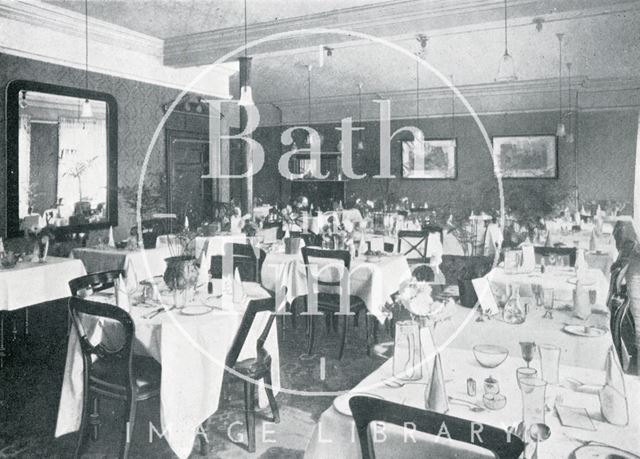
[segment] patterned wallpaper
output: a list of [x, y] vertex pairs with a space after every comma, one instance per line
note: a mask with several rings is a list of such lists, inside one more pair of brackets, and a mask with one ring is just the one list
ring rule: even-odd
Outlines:
[[[137, 184], [143, 160], [155, 130], [163, 115], [162, 105], [173, 100], [179, 94], [178, 90], [90, 72], [89, 79], [89, 89], [111, 94], [116, 98], [118, 106], [118, 186]], [[80, 70], [0, 53], [0, 86], [4, 89], [11, 80], [20, 79], [32, 80], [59, 85], [84, 88], [84, 72]], [[0, 101], [0, 184], [0, 234], [5, 234], [6, 184], [5, 99], [4, 91]], [[165, 171], [165, 139], [162, 131], [156, 143], [149, 162], [148, 173]], [[136, 223], [133, 211], [119, 198], [119, 226], [116, 230], [117, 238], [126, 237], [130, 227]]]

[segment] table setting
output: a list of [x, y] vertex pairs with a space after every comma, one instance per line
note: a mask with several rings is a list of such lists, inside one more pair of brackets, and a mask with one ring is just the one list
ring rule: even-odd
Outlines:
[[[88, 296], [88, 300], [116, 304], [130, 313], [135, 325], [134, 353], [152, 357], [162, 364], [161, 389], [161, 423], [165, 438], [176, 456], [186, 458], [191, 452], [198, 428], [217, 409], [225, 369], [224, 362], [250, 300], [270, 297], [269, 293], [257, 283], [243, 282], [237, 277], [232, 282], [231, 288], [222, 280], [214, 280], [210, 283], [191, 283], [185, 288], [175, 289], [159, 275], [137, 284], [121, 279], [113, 289]], [[56, 437], [79, 429], [82, 394], [82, 360], [76, 331], [72, 329], [69, 339], [66, 363], [57, 421]], [[246, 342], [239, 359], [255, 357], [255, 343], [269, 317], [269, 313], [258, 313], [252, 325]], [[279, 387], [279, 357], [276, 327], [272, 327], [265, 346], [272, 358], [272, 380], [276, 394]], [[94, 323], [90, 333], [109, 334], [107, 338], [117, 340], [117, 330], [112, 329], [108, 323]], [[258, 389], [260, 406], [268, 403], [262, 382]]]

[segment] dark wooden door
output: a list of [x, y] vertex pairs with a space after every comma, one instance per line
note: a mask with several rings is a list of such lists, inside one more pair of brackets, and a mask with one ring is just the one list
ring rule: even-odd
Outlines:
[[212, 179], [203, 179], [202, 176], [208, 173], [209, 163], [209, 156], [208, 139], [206, 135], [182, 131], [166, 130], [167, 146], [167, 164], [169, 183], [169, 196], [168, 203], [169, 211], [177, 215], [180, 222], [184, 221], [185, 215], [189, 217], [190, 226], [194, 227], [211, 218], [211, 210], [215, 186]]

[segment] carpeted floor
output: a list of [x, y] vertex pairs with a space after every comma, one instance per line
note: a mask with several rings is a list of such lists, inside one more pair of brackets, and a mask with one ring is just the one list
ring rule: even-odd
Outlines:
[[[29, 336], [22, 336], [24, 312], [5, 317], [5, 322], [11, 354], [0, 372], [0, 458], [72, 458], [77, 437], [75, 433], [56, 439], [54, 433], [66, 351], [66, 301], [61, 301], [29, 308]], [[222, 401], [220, 409], [211, 417], [207, 435], [209, 446], [208, 458], [256, 457], [263, 458], [301, 458], [318, 416], [332, 404], [332, 397], [304, 396], [281, 393], [277, 398], [281, 416], [281, 424], [263, 426], [262, 420], [268, 420], [270, 413], [268, 408], [262, 411], [257, 423], [257, 452], [252, 454], [247, 453], [242, 444], [234, 444], [228, 437], [227, 432], [231, 426], [231, 437], [237, 441], [245, 441], [244, 424], [231, 424], [237, 421], [244, 423], [242, 384], [230, 382], [228, 386], [228, 398]], [[285, 339], [280, 335], [281, 378], [283, 387], [303, 391], [336, 391], [349, 389], [382, 363], [381, 359], [366, 356], [364, 344], [364, 327], [349, 327], [349, 336], [344, 358], [338, 362], [338, 335], [334, 332], [327, 335], [323, 320], [318, 320], [314, 356], [308, 360], [299, 358], [306, 348], [306, 338], [303, 323], [299, 320], [295, 331], [288, 321]], [[166, 442], [151, 431], [150, 423], [160, 432], [159, 407], [157, 399], [139, 404], [136, 429], [133, 435], [132, 458], [176, 458]], [[89, 441], [85, 458], [105, 458], [116, 457], [117, 449], [116, 423], [123, 417], [121, 406], [105, 400], [101, 406], [102, 423], [101, 438], [96, 442]], [[326, 359], [325, 379], [320, 380], [320, 359], [323, 355]], [[14, 317], [19, 332], [14, 342], [12, 332]], [[202, 457], [195, 448], [190, 457]]]

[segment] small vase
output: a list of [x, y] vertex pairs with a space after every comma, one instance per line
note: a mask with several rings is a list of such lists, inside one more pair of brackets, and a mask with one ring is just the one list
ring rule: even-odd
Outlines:
[[165, 258], [166, 266], [163, 276], [166, 285], [172, 290], [184, 290], [190, 287], [195, 288], [198, 276], [198, 270], [195, 257], [189, 256], [177, 256]]

